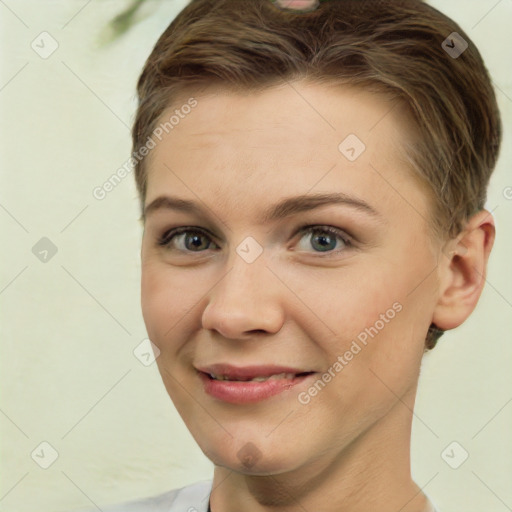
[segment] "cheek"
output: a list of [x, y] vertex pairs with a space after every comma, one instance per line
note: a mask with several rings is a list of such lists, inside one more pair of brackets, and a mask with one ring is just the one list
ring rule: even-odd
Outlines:
[[354, 391], [354, 398], [375, 407], [389, 400], [395, 400], [395, 395], [400, 396], [416, 382], [423, 353], [425, 331], [430, 322], [431, 313], [425, 288], [429, 286], [429, 279], [425, 280], [418, 289], [418, 284], [426, 277], [420, 270], [424, 265], [416, 266], [411, 265], [407, 268], [401, 265], [393, 265], [384, 270], [384, 265], [378, 272], [369, 270], [353, 289], [349, 301], [345, 295], [343, 302], [344, 310], [338, 313], [338, 331], [343, 333], [342, 346], [338, 345], [336, 354], [347, 354], [351, 360], [342, 372], [345, 380], [340, 380], [338, 385], [345, 385]]
[[174, 269], [159, 261], [149, 259], [142, 264], [141, 285], [141, 309], [149, 338], [159, 347], [162, 353], [163, 359], [170, 357], [184, 346], [187, 340], [200, 325], [200, 311], [204, 305], [201, 300], [205, 295], [210, 286], [204, 276], [200, 276], [198, 269]]
[[396, 279], [386, 278], [383, 274], [375, 275], [368, 273], [365, 278], [358, 281], [358, 286], [346, 293], [341, 292], [325, 301], [337, 337], [327, 343], [323, 342], [323, 350], [327, 357], [325, 372], [334, 376], [316, 398], [316, 391], [311, 389], [306, 392], [312, 396], [311, 422], [316, 414], [350, 418], [357, 424], [368, 424], [384, 414], [416, 384], [423, 351], [423, 337], [417, 326], [419, 309], [412, 296], [407, 296], [409, 289], [406, 282], [398, 283]]
[[400, 305], [396, 303], [403, 299], [402, 295], [395, 279], [391, 278], [391, 271], [380, 265], [380, 269], [364, 268], [349, 268], [333, 269], [310, 280], [307, 275], [302, 275], [302, 286], [296, 292], [307, 306], [335, 333], [334, 338], [347, 341], [356, 337], [367, 328], [374, 325], [377, 321], [379, 330], [383, 330], [381, 315], [388, 321], [385, 325], [389, 325], [397, 315]]
[[183, 301], [179, 299], [184, 295], [176, 292], [183, 289], [180, 280], [176, 279], [177, 274], [173, 274], [157, 263], [153, 262], [149, 262], [142, 265], [141, 284], [141, 305], [142, 313], [150, 339], [158, 345], [162, 344], [167, 337], [166, 334], [177, 322], [179, 317], [183, 317], [185, 313]]
[[[423, 352], [424, 332], [428, 327], [432, 313], [432, 295], [429, 291], [433, 283], [432, 266], [429, 258], [400, 258], [399, 252], [391, 256], [373, 259], [352, 269], [348, 267], [338, 273], [333, 272], [327, 286], [323, 287], [323, 294], [312, 292], [307, 303], [314, 304], [322, 319], [336, 334], [331, 337], [329, 342], [322, 343], [331, 363], [339, 356], [350, 350], [357, 354], [347, 356], [355, 361], [349, 365], [368, 373], [368, 368], [376, 367], [387, 376], [403, 368], [405, 373], [408, 365], [414, 366]], [[315, 287], [318, 291], [318, 280]]]
[[166, 287], [162, 287], [161, 282], [152, 265], [143, 263], [141, 277], [141, 308], [143, 317], [149, 337], [153, 342], [157, 342], [159, 325], [163, 318], [164, 306], [166, 299], [163, 295], [163, 291]]

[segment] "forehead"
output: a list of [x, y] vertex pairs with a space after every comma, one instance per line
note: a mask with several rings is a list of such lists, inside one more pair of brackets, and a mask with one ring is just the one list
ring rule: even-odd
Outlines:
[[[148, 162], [148, 188], [146, 204], [165, 189], [179, 190], [188, 197], [217, 194], [218, 202], [230, 204], [230, 196], [240, 202], [245, 197], [264, 199], [294, 193], [303, 194], [315, 187], [314, 192], [337, 191], [365, 196], [371, 200], [383, 202], [396, 201], [397, 191], [388, 182], [397, 184], [409, 180], [406, 186], [416, 186], [417, 190], [405, 192], [418, 195], [419, 204], [425, 201], [424, 192], [412, 178], [410, 169], [403, 157], [405, 145], [414, 141], [415, 132], [413, 124], [400, 103], [395, 99], [353, 87], [305, 82], [293, 82], [259, 92], [245, 93], [216, 89], [194, 95], [197, 105], [188, 114], [180, 116], [180, 121], [157, 142]], [[189, 96], [183, 94], [160, 118], [164, 123], [174, 112], [187, 103]]]
[[[352, 86], [329, 83], [324, 84], [304, 80], [297, 82], [290, 82], [256, 92], [236, 92], [217, 87], [208, 89], [197, 96], [198, 105], [189, 117], [192, 121], [180, 123], [179, 129], [172, 129], [174, 134], [188, 138], [201, 139], [201, 143], [209, 142], [214, 146], [219, 137], [229, 134], [230, 139], [254, 137], [272, 147], [286, 141], [295, 142], [295, 135], [305, 137], [305, 141], [338, 145], [339, 139], [345, 133], [357, 133], [361, 139], [369, 139], [373, 134], [380, 138], [385, 132], [389, 137], [386, 145], [411, 137], [412, 123], [401, 102], [390, 95], [372, 92]], [[185, 104], [190, 96], [182, 94], [162, 116], [163, 121], [176, 109]], [[202, 123], [205, 129], [200, 129]]]

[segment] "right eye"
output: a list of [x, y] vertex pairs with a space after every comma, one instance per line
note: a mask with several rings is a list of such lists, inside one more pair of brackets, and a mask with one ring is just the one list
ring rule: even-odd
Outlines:
[[212, 241], [210, 235], [203, 230], [198, 228], [186, 227], [179, 227], [166, 232], [163, 236], [159, 238], [157, 244], [167, 250], [176, 250], [182, 252], [203, 252], [208, 249], [213, 242]]

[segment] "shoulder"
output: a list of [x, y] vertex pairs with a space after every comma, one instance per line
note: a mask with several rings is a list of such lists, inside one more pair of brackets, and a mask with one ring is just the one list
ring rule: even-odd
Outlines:
[[[124, 502], [106, 507], [101, 507], [102, 512], [207, 512], [208, 508], [208, 501], [212, 486], [212, 480], [198, 482], [187, 486], [150, 497], [139, 499], [134, 501]], [[97, 512], [98, 508], [81, 509], [74, 512]]]

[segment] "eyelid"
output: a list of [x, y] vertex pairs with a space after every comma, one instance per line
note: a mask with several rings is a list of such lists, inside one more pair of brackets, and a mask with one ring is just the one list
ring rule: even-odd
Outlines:
[[324, 231], [329, 232], [338, 237], [351, 244], [355, 244], [358, 240], [346, 230], [341, 228], [325, 224], [309, 224], [301, 227], [296, 231], [294, 237], [299, 234], [303, 234], [312, 232], [317, 231]]

